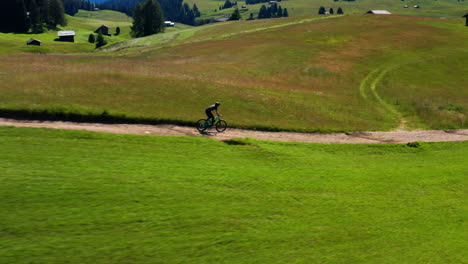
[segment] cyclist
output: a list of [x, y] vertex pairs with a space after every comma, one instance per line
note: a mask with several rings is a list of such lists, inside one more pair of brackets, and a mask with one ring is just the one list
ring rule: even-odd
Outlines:
[[214, 122], [214, 116], [212, 112], [212, 111], [216, 111], [215, 112], [218, 116], [222, 116], [218, 111], [218, 106], [219, 108], [220, 104], [221, 103], [217, 102], [215, 104], [210, 106], [205, 109], [205, 112], [208, 118], [207, 120], [210, 125], [212, 125]]

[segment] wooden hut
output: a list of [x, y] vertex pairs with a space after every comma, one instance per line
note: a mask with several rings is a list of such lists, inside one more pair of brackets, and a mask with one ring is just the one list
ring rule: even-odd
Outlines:
[[75, 32], [76, 31], [58, 31], [58, 37], [60, 38], [56, 39], [59, 41], [74, 42]]
[[97, 34], [101, 33], [102, 35], [111, 36], [111, 34], [109, 32], [109, 26], [105, 25], [101, 25], [98, 29], [96, 29], [94, 33], [98, 33]]
[[39, 40], [31, 38], [32, 39], [30, 39], [25, 43], [28, 45], [32, 45], [41, 46], [42, 44], [43, 43]]

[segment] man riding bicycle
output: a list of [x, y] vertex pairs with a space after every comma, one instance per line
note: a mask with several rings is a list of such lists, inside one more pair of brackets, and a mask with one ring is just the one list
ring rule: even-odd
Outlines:
[[218, 116], [222, 116], [218, 111], [218, 106], [219, 108], [220, 104], [221, 103], [217, 102], [215, 104], [210, 106], [205, 109], [205, 112], [208, 118], [207, 121], [208, 121], [210, 125], [214, 123], [214, 116], [212, 112], [212, 111], [216, 111], [215, 112]]

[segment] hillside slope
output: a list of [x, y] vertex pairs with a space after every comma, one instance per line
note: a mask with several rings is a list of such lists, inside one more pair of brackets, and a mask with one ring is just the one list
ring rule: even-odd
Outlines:
[[[121, 33], [117, 36], [105, 37], [106, 41], [110, 44], [124, 41], [130, 39], [130, 27], [132, 22], [131, 18], [122, 13], [108, 10], [94, 11], [93, 12], [81, 10], [74, 16], [70, 16], [66, 15], [68, 25], [59, 29], [62, 30], [72, 30], [76, 32], [75, 43], [54, 41], [58, 38], [57, 31], [52, 30], [39, 34], [26, 34], [0, 33], [0, 54], [5, 54], [19, 52], [42, 53], [76, 53], [93, 52], [96, 44], [88, 43], [88, 37], [100, 26], [104, 24], [108, 25], [110, 29], [109, 33], [114, 34], [117, 26], [121, 28]], [[31, 38], [42, 40], [42, 46], [27, 46], [25, 42]]]
[[0, 216], [0, 263], [24, 264], [28, 263], [69, 264], [85, 263], [104, 264], [126, 263], [139, 264], [158, 263], [173, 264], [188, 263], [225, 264], [268, 263], [276, 264], [293, 263], [307, 264], [314, 263], [464, 263], [466, 248], [466, 182], [468, 142], [424, 143], [417, 148], [399, 144], [375, 145], [344, 145], [265, 142], [250, 140], [224, 143], [202, 138], [119, 135], [74, 131], [0, 127], [0, 210], [5, 213]]
[[[290, 0], [277, 2], [284, 8], [287, 8], [290, 16], [317, 15], [318, 11], [321, 6], [325, 7], [328, 12], [331, 7], [336, 12], [340, 6], [346, 14], [362, 14], [370, 10], [389, 10], [392, 14], [405, 15], [454, 18], [458, 18], [467, 13], [468, 13], [468, 1], [446, 0], [439, 0], [435, 1], [429, 0], [407, 0], [403, 1], [397, 0], [368, 0], [346, 1], [316, 0]], [[202, 14], [202, 18], [221, 17], [233, 13], [233, 8], [219, 10], [219, 7], [224, 4], [224, 1], [212, 0], [187, 0], [191, 5], [196, 4], [200, 9]], [[247, 8], [242, 8], [244, 20], [248, 18], [251, 12], [257, 17], [259, 10], [262, 5], [269, 5], [266, 3], [247, 5]], [[246, 1], [238, 1], [239, 9]], [[419, 6], [419, 8], [414, 8], [414, 6]], [[408, 8], [404, 8], [405, 4]]]
[[115, 51], [102, 53], [103, 56], [81, 56], [3, 55], [0, 68], [4, 99], [0, 103], [2, 109], [23, 109], [73, 112], [84, 115], [88, 113], [117, 115], [122, 114], [129, 118], [139, 117], [176, 122], [193, 122], [204, 115], [203, 108], [215, 101], [223, 102], [221, 111], [232, 125], [239, 127], [304, 131], [360, 131], [423, 128], [466, 128], [468, 94], [464, 86], [468, 75], [466, 67], [458, 67], [456, 71], [451, 70], [454, 65], [462, 65], [468, 58], [468, 35], [461, 19], [454, 20], [397, 16], [358, 15], [354, 16], [332, 17], [327, 19], [297, 18], [231, 22], [188, 29], [172, 35], [166, 33], [134, 41], [146, 41], [150, 43], [124, 45], [117, 57]]

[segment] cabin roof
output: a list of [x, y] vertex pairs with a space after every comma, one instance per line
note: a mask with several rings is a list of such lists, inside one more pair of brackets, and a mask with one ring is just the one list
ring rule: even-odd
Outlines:
[[220, 22], [224, 22], [229, 20], [229, 17], [224, 17], [222, 18], [217, 19], [214, 21]]
[[41, 43], [41, 41], [36, 39], [31, 38], [31, 40], [30, 38], [27, 42], [28, 44], [33, 42], [37, 42]]
[[391, 14], [389, 11], [385, 10], [371, 10], [366, 13], [375, 14]]
[[71, 31], [58, 31], [58, 35], [59, 37], [66, 36], [75, 36], [75, 31], [69, 30]]

